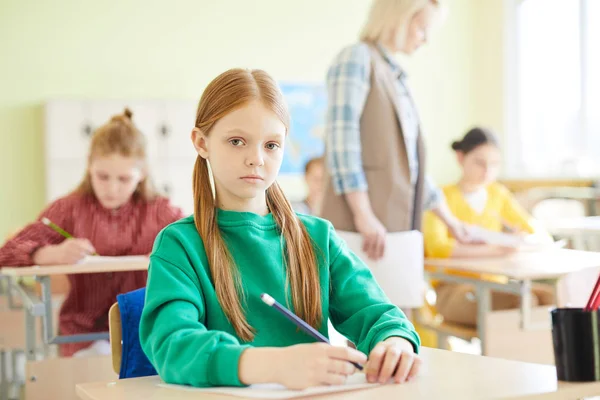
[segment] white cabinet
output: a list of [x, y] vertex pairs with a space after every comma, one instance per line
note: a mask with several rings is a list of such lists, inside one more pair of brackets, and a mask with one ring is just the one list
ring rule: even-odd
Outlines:
[[181, 207], [186, 215], [193, 213], [194, 208], [193, 193], [193, 184], [192, 180], [194, 164], [195, 160], [190, 160], [186, 161], [164, 162], [157, 162], [153, 164], [152, 171], [153, 180], [158, 190], [164, 195], [170, 198], [172, 203], [177, 206]]
[[191, 180], [196, 154], [189, 136], [194, 126], [197, 102], [192, 100], [60, 100], [49, 101], [45, 107], [45, 122], [46, 200], [51, 201], [70, 192], [81, 180], [85, 172], [91, 138], [95, 129], [107, 122], [113, 116], [122, 113], [126, 106], [132, 111], [134, 123], [146, 137], [147, 151], [151, 175], [159, 191], [172, 198], [173, 203], [183, 208], [187, 214], [193, 212], [192, 185]]
[[86, 164], [86, 159], [68, 159], [66, 160], [57, 160], [46, 166], [46, 200], [50, 202], [64, 196], [76, 188], [77, 185], [84, 179]]
[[161, 156], [168, 159], [189, 158], [195, 158], [196, 154], [191, 141], [191, 132], [195, 126], [196, 110], [197, 108], [195, 102], [174, 101], [176, 102], [166, 102], [164, 106], [164, 128], [163, 133], [160, 137]]
[[63, 159], [77, 159], [86, 156], [92, 131], [88, 113], [84, 102], [71, 101], [55, 101], [47, 104], [45, 108], [45, 142], [46, 160]]

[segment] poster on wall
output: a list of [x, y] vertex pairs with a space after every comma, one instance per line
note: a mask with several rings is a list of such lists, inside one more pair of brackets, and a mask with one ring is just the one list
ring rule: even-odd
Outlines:
[[327, 102], [326, 91], [323, 85], [282, 82], [279, 83], [289, 108], [291, 117], [291, 126], [289, 135], [287, 139], [283, 162], [281, 167], [280, 174], [294, 177], [303, 176], [305, 164], [312, 158], [322, 156], [324, 151], [324, 130], [326, 106]]

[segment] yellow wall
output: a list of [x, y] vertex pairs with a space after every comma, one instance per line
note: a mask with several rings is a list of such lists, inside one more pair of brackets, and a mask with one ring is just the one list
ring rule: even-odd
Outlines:
[[505, 137], [506, 125], [504, 110], [506, 94], [505, 53], [506, 39], [505, 35], [506, 19], [504, 8], [506, 1], [500, 0], [486, 0], [484, 1], [475, 1], [473, 12], [478, 17], [474, 19], [473, 35], [474, 43], [473, 52], [475, 59], [473, 82], [477, 83], [474, 87], [473, 97], [474, 111], [474, 123], [488, 126], [496, 131], [501, 138]]
[[[207, 82], [218, 73], [233, 66], [256, 67], [268, 70], [279, 80], [321, 81], [332, 57], [342, 46], [353, 41], [366, 14], [369, 2], [365, 0], [304, 0], [295, 2], [283, 0], [176, 0], [169, 3], [135, 0], [85, 2], [78, 0], [17, 1], [1, 0], [0, 9], [0, 168], [0, 237], [35, 217], [44, 204], [42, 103], [53, 97], [94, 98], [198, 98]], [[419, 106], [430, 152], [428, 164], [433, 177], [443, 183], [453, 179], [458, 172], [448, 146], [476, 119], [475, 113], [488, 117], [473, 104], [473, 94], [480, 91], [473, 82], [477, 67], [488, 67], [486, 63], [476, 63], [474, 49], [486, 46], [474, 44], [475, 13], [485, 11], [479, 0], [451, 0], [447, 21], [432, 38], [430, 44], [407, 62], [412, 88]], [[485, 78], [493, 81], [493, 72]]]

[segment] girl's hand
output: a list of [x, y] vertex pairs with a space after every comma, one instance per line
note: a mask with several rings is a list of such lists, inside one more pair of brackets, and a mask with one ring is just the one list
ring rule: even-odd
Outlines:
[[95, 249], [89, 240], [86, 239], [70, 238], [57, 245], [53, 245], [45, 246], [37, 250], [33, 255], [33, 259], [34, 263], [39, 265], [66, 264], [74, 264], [80, 261], [89, 254], [95, 253]]
[[315, 343], [290, 346], [282, 349], [280, 360], [274, 367], [277, 371], [276, 381], [290, 389], [303, 389], [314, 386], [325, 385], [340, 385], [345, 383], [347, 376], [354, 374], [356, 370], [351, 361], [362, 365], [368, 361], [366, 355], [352, 348], [332, 346], [324, 343]]
[[365, 368], [368, 382], [373, 383], [377, 382], [382, 383], [387, 383], [392, 377], [395, 383], [402, 383], [413, 378], [418, 374], [422, 361], [420, 357], [414, 353], [413, 347], [411, 343], [405, 339], [398, 337], [391, 337], [377, 344], [370, 353], [368, 362]]

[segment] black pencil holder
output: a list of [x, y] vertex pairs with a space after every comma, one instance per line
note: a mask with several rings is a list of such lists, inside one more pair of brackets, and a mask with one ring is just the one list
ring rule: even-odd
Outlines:
[[585, 311], [581, 308], [559, 308], [551, 310], [553, 347], [558, 381], [580, 382], [600, 381], [600, 313], [596, 311]]

